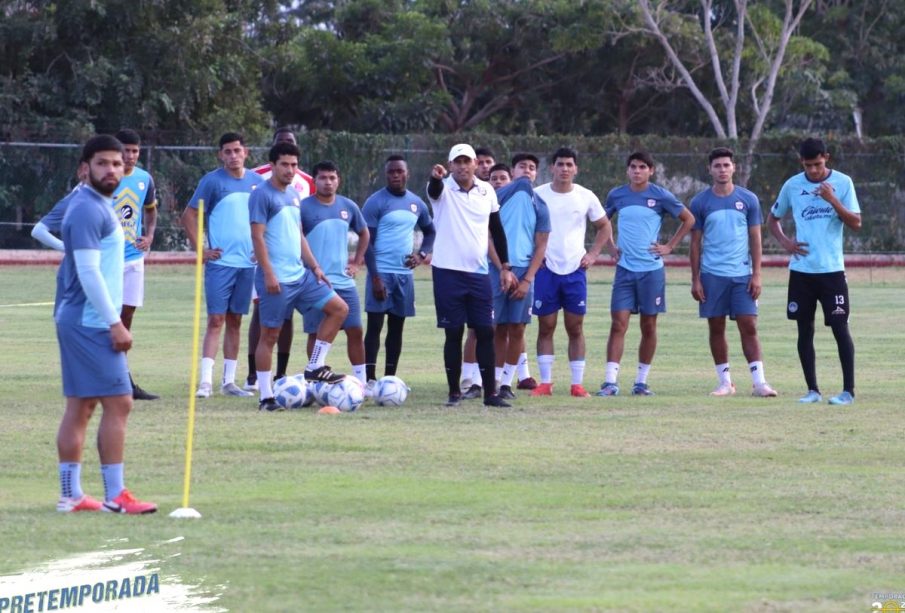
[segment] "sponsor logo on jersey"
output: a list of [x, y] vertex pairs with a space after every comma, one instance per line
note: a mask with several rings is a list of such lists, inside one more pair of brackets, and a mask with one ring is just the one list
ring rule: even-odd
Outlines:
[[811, 194], [806, 190], [802, 189], [800, 195], [804, 195], [805, 196]]
[[831, 218], [837, 216], [832, 206], [820, 206], [810, 205], [805, 207], [801, 214], [802, 219], [806, 221], [825, 218]]

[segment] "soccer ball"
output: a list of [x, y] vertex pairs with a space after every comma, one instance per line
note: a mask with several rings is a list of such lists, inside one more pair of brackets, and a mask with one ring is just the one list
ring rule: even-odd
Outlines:
[[314, 381], [308, 384], [308, 389], [313, 401], [315, 401], [318, 405], [323, 406], [331, 404], [327, 399], [327, 394], [332, 386], [328, 383], [323, 381]]
[[379, 406], [401, 406], [405, 401], [410, 390], [401, 378], [394, 376], [386, 376], [377, 381], [375, 398], [376, 402]]
[[288, 375], [279, 379], [274, 383], [273, 390], [274, 397], [278, 404], [287, 409], [298, 409], [311, 403], [308, 387], [306, 382], [303, 377]]
[[357, 380], [348, 377], [329, 386], [325, 396], [326, 404], [334, 406], [344, 412], [349, 412], [354, 411], [363, 404], [364, 398], [363, 387]]

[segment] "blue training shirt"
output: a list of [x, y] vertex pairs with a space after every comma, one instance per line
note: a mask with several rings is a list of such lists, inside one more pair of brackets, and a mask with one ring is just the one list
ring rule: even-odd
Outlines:
[[427, 206], [421, 198], [408, 190], [402, 195], [395, 195], [385, 187], [370, 196], [366, 201], [361, 211], [364, 220], [367, 226], [377, 229], [377, 237], [373, 247], [378, 272], [389, 274], [412, 274], [412, 270], [404, 265], [405, 257], [411, 254], [414, 240], [414, 229], [416, 224], [422, 228], [433, 223]]
[[218, 259], [207, 262], [207, 265], [217, 265], [238, 268], [249, 268], [254, 267], [249, 218], [248, 199], [253, 190], [264, 181], [257, 173], [246, 169], [242, 178], [235, 178], [222, 167], [205, 174], [187, 205], [197, 210], [199, 200], [203, 199], [208, 243], [210, 247], [222, 249], [222, 256]]
[[787, 180], [771, 210], [773, 216], [780, 219], [791, 210], [795, 224], [795, 240], [807, 243], [808, 255], [791, 257], [789, 269], [805, 273], [822, 273], [844, 271], [843, 240], [843, 223], [831, 204], [815, 193], [820, 183], [827, 182], [833, 187], [836, 196], [847, 210], [860, 214], [860, 207], [852, 180], [849, 176], [835, 170], [830, 170], [830, 174], [821, 182], [813, 182], [802, 172]]
[[251, 224], [265, 224], [264, 238], [270, 263], [273, 271], [280, 283], [292, 283], [304, 277], [305, 270], [301, 257], [300, 197], [292, 186], [288, 186], [285, 191], [281, 191], [272, 185], [271, 181], [266, 181], [253, 191], [249, 199], [249, 216]]
[[70, 192], [55, 204], [53, 208], [43, 217], [41, 218], [40, 223], [44, 224], [50, 231], [59, 234], [62, 232], [62, 226], [64, 217], [70, 203], [84, 185], [80, 183]]
[[607, 196], [604, 209], [611, 221], [618, 212], [617, 227], [617, 247], [622, 251], [618, 265], [634, 272], [645, 272], [659, 269], [664, 266], [662, 258], [650, 252], [650, 247], [658, 241], [663, 218], [667, 213], [676, 219], [685, 207], [671, 192], [651, 182], [645, 189], [639, 192], [633, 192], [628, 184], [612, 189]]
[[528, 267], [534, 254], [535, 246], [535, 232], [549, 233], [551, 229], [549, 209], [543, 199], [536, 195], [527, 177], [521, 177], [496, 191], [500, 207], [500, 215], [508, 245], [509, 263], [515, 267]]
[[754, 193], [744, 188], [736, 186], [731, 194], [724, 196], [715, 195], [711, 187], [697, 194], [690, 203], [690, 209], [695, 218], [694, 230], [702, 232], [702, 247], [701, 270], [711, 274], [727, 277], [741, 277], [751, 274], [751, 263], [749, 239], [749, 227], [762, 225], [762, 215], [759, 200]]
[[115, 210], [123, 228], [125, 237], [124, 260], [128, 262], [144, 257], [145, 252], [137, 248], [135, 242], [142, 234], [143, 209], [156, 207], [156, 191], [153, 180], [150, 174], [141, 168], [135, 167], [129, 175], [124, 175], [113, 197]]
[[99, 313], [87, 299], [79, 279], [73, 252], [80, 250], [97, 250], [101, 251], [100, 270], [113, 304], [118, 313], [122, 307], [124, 261], [123, 257], [124, 239], [122, 228], [112, 208], [113, 200], [84, 185], [70, 201], [62, 225], [62, 238], [65, 249], [65, 256], [61, 264], [58, 289], [60, 293], [55, 310], [55, 321], [59, 324], [81, 325], [86, 327], [108, 329], [109, 325], [101, 317]]
[[306, 197], [301, 204], [302, 229], [313, 253], [324, 273], [334, 288], [346, 289], [355, 287], [355, 280], [345, 273], [348, 263], [348, 233], [350, 229], [355, 232], [361, 232], [366, 226], [363, 216], [358, 206], [351, 200], [337, 194], [333, 203], [329, 205], [322, 204], [315, 196]]

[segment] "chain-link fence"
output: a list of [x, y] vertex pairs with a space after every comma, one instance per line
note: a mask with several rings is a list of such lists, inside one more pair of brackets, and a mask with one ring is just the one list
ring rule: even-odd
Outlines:
[[[0, 249], [23, 249], [39, 247], [29, 236], [33, 225], [74, 186], [80, 144], [0, 143]], [[377, 136], [319, 133], [305, 133], [299, 139], [302, 152], [301, 167], [308, 168], [321, 159], [333, 159], [342, 171], [341, 193], [362, 204], [369, 194], [383, 186], [383, 160], [392, 153], [406, 156], [410, 170], [409, 188], [422, 195], [432, 165], [443, 161], [454, 136]], [[837, 146], [831, 164], [854, 178], [863, 213], [863, 230], [858, 234], [846, 232], [846, 251], [854, 253], [905, 253], [905, 195], [899, 187], [905, 168], [903, 157], [887, 149], [847, 151]], [[179, 250], [187, 247], [178, 218], [202, 175], [218, 166], [215, 147], [145, 146], [142, 151], [141, 165], [154, 176], [160, 207], [154, 250]], [[497, 136], [460, 137], [477, 145], [489, 144], [500, 160], [507, 160], [514, 151], [531, 151], [542, 160], [538, 183], [550, 180], [546, 157], [561, 144], [576, 146], [581, 153], [578, 181], [604, 199], [608, 190], [625, 182], [625, 158], [635, 143], [548, 137], [509, 139]], [[707, 185], [706, 152], [718, 143], [701, 139], [697, 141], [661, 140], [658, 146], [646, 144], [658, 163], [654, 180], [671, 190], [685, 202]], [[765, 215], [785, 180], [800, 170], [791, 140], [787, 140], [752, 158], [749, 188], [759, 195]], [[248, 167], [266, 162], [267, 146], [252, 147]], [[766, 253], [779, 251], [774, 241], [764, 241]], [[672, 232], [676, 225], [664, 223], [664, 236]]]

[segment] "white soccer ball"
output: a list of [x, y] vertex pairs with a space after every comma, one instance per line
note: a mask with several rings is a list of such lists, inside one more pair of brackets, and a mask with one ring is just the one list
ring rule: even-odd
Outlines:
[[377, 381], [375, 399], [378, 406], [401, 406], [407, 398], [410, 389], [401, 378], [394, 376], [386, 376]]
[[354, 411], [363, 404], [364, 400], [363, 388], [360, 382], [352, 377], [348, 377], [338, 382], [330, 385], [326, 393], [326, 404], [334, 406], [341, 411], [346, 412]]
[[277, 380], [273, 386], [273, 391], [274, 397], [278, 404], [287, 409], [298, 409], [311, 403], [308, 386], [304, 378], [296, 375], [287, 375]]
[[309, 392], [314, 402], [321, 406], [325, 406], [331, 404], [327, 399], [327, 394], [332, 386], [328, 383], [323, 381], [313, 381], [308, 384]]

